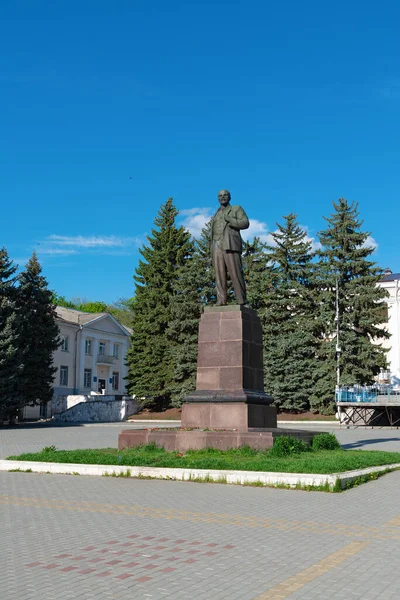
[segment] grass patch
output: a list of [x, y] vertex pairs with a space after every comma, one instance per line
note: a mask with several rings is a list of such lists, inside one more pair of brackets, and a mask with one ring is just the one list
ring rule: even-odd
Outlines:
[[247, 447], [224, 451], [209, 449], [188, 451], [183, 454], [176, 452], [168, 452], [152, 444], [131, 449], [119, 450], [114, 448], [82, 450], [52, 450], [48, 448], [38, 453], [31, 453], [7, 457], [11, 460], [37, 461], [44, 462], [129, 466], [141, 466], [223, 470], [244, 470], [248, 471], [327, 474], [371, 467], [400, 463], [400, 453], [379, 451], [345, 450], [323, 450], [309, 449], [286, 456], [273, 456], [270, 451], [257, 451]]

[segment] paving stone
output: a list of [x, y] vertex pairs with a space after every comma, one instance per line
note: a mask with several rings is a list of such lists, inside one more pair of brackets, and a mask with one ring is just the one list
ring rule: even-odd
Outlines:
[[[397, 574], [400, 570], [400, 511], [398, 503], [400, 471], [341, 494], [330, 494], [274, 489], [191, 483], [1, 472], [0, 477], [0, 534], [4, 550], [0, 556], [0, 585], [2, 600], [20, 600], [117, 599], [174, 598], [218, 600], [265, 600], [269, 598], [355, 600], [392, 599], [400, 597]], [[59, 448], [115, 446], [120, 427], [112, 426], [0, 429], [0, 456], [55, 444]], [[375, 438], [394, 444], [397, 433], [363, 431], [354, 437], [354, 444]]]

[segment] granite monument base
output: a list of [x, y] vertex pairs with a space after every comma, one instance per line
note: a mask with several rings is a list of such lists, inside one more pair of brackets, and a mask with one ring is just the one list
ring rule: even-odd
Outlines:
[[119, 435], [118, 448], [122, 449], [152, 443], [171, 451], [184, 452], [189, 449], [214, 448], [224, 450], [246, 446], [259, 450], [271, 448], [275, 437], [282, 435], [293, 435], [309, 443], [315, 433], [305, 431], [277, 429], [276, 407], [271, 406], [273, 399], [264, 392], [263, 373], [263, 351], [261, 323], [256, 311], [241, 305], [207, 307], [201, 317], [199, 328], [196, 390], [186, 397], [182, 408], [181, 429], [171, 429], [163, 428], [121, 431]]
[[247, 446], [257, 450], [265, 450], [271, 448], [276, 437], [283, 435], [290, 435], [301, 439], [310, 444], [316, 432], [289, 429], [267, 428], [260, 429], [250, 427], [247, 431], [229, 430], [209, 430], [195, 429], [191, 430], [173, 429], [160, 429], [123, 430], [119, 433], [118, 442], [118, 449], [132, 448], [152, 443], [169, 451], [185, 452], [190, 449], [195, 450], [210, 448], [225, 450]]
[[214, 402], [205, 402], [187, 403], [182, 406], [182, 417], [181, 419], [182, 427], [189, 428], [222, 429], [236, 429], [240, 431], [246, 431], [250, 428], [272, 428], [277, 427], [277, 415], [275, 407], [263, 404], [257, 404], [242, 402], [229, 402], [229, 397], [225, 397], [224, 403]]

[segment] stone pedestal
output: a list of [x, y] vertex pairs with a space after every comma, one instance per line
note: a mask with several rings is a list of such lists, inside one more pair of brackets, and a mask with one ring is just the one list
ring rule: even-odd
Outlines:
[[316, 432], [277, 429], [276, 407], [271, 406], [273, 399], [264, 392], [263, 381], [263, 356], [261, 323], [256, 312], [244, 306], [231, 306], [206, 308], [199, 325], [198, 362], [196, 390], [187, 397], [182, 408], [181, 429], [156, 428], [137, 430], [124, 430], [120, 432], [118, 445], [119, 449], [153, 443], [168, 450], [183, 452], [189, 449], [216, 448], [224, 450], [247, 445], [256, 449], [267, 449], [271, 447], [275, 438], [280, 435], [293, 435], [309, 443]]
[[207, 307], [201, 317], [199, 328], [198, 355], [196, 389], [193, 393], [186, 397], [182, 410], [182, 427], [247, 430], [249, 428], [272, 428], [277, 426], [276, 409], [270, 405], [273, 399], [264, 392], [263, 375], [263, 355], [261, 323], [256, 312], [249, 308], [237, 305], [220, 307]]

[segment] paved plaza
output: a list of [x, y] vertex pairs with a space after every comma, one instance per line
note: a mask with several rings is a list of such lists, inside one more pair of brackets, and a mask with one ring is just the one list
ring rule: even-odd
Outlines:
[[[169, 598], [222, 600], [313, 599], [400, 599], [400, 583], [397, 577], [400, 566], [400, 506], [398, 500], [400, 471], [341, 494], [238, 486], [129, 479], [0, 472], [1, 551], [0, 586], [2, 600], [129, 599]], [[0, 457], [53, 444], [59, 448], [98, 447], [116, 446], [119, 430], [128, 424], [76, 427], [25, 426], [0, 430]], [[340, 440], [345, 446], [400, 450], [400, 437], [397, 430], [341, 430], [334, 428]]]

